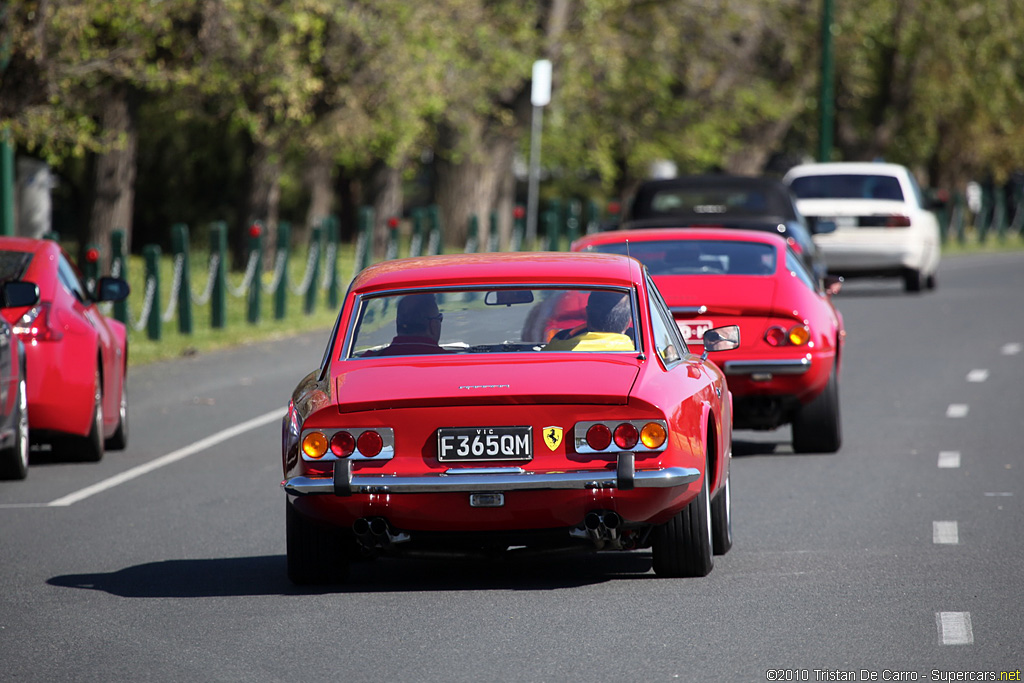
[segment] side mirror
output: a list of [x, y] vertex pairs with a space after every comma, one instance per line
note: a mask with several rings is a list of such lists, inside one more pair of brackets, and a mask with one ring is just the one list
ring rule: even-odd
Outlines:
[[3, 284], [0, 296], [0, 307], [7, 308], [27, 307], [37, 305], [40, 295], [38, 287], [35, 283], [24, 281], [10, 281]]
[[844, 278], [840, 276], [830, 275], [824, 278], [825, 293], [831, 296], [837, 294], [840, 290], [844, 281]]
[[94, 288], [93, 296], [93, 300], [97, 302], [104, 302], [108, 301], [113, 302], [120, 301], [126, 298], [130, 292], [130, 286], [124, 279], [104, 276], [97, 281]]
[[705, 360], [710, 352], [716, 352], [736, 349], [740, 344], [740, 330], [738, 325], [729, 325], [708, 330], [703, 334], [704, 352], [700, 360]]

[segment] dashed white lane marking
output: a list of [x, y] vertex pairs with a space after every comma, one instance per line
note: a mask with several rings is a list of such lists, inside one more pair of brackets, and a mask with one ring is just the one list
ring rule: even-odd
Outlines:
[[987, 497], [1012, 497], [1014, 494], [1011, 492], [986, 492], [983, 494]]
[[946, 416], [950, 418], [963, 418], [968, 414], [969, 408], [968, 404], [950, 404], [947, 409]]
[[936, 612], [936, 621], [940, 644], [945, 645], [968, 645], [974, 643], [970, 612]]
[[959, 452], [953, 451], [944, 451], [939, 453], [938, 460], [938, 468], [959, 468], [960, 466], [961, 456]]
[[986, 369], [972, 369], [967, 376], [967, 381], [976, 383], [985, 382], [989, 376], [989, 371]]
[[958, 533], [958, 523], [955, 521], [933, 521], [933, 543], [938, 544], [958, 544], [959, 540]]
[[234, 426], [200, 440], [190, 445], [133, 468], [90, 486], [52, 501], [46, 505], [50, 507], [61, 507], [68, 506], [170, 464], [207, 449], [250, 430], [281, 419], [286, 413], [286, 408], [280, 408]]
[[1021, 353], [1022, 349], [1022, 343], [1009, 343], [1004, 345], [1001, 349], [1001, 353], [1004, 355], [1015, 355]]

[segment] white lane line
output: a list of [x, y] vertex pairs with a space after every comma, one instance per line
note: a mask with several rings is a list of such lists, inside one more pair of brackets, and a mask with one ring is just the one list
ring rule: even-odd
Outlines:
[[986, 492], [983, 494], [987, 497], [1012, 497], [1014, 494], [1011, 492]]
[[940, 644], [945, 645], [968, 645], [974, 643], [970, 612], [936, 612], [936, 621]]
[[1014, 355], [1019, 354], [1022, 350], [1022, 343], [1008, 343], [1001, 348], [1001, 353], [1004, 355]]
[[940, 468], [959, 468], [961, 461], [961, 454], [956, 451], [944, 451], [939, 453], [937, 466]]
[[950, 418], [963, 418], [968, 414], [969, 408], [968, 404], [950, 404], [947, 409], [946, 416]]
[[967, 381], [976, 383], [985, 382], [989, 376], [989, 371], [986, 369], [972, 369], [967, 376]]
[[958, 523], [955, 521], [933, 521], [933, 543], [938, 544], [958, 544], [959, 540], [958, 533]]
[[234, 426], [200, 440], [190, 445], [133, 468], [90, 486], [47, 503], [47, 507], [59, 507], [68, 506], [170, 464], [207, 449], [243, 433], [283, 418], [286, 412], [286, 408], [279, 408], [260, 416]]

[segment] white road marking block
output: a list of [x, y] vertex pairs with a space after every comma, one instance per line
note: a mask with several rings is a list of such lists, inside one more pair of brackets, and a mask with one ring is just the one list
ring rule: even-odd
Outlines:
[[958, 523], [955, 521], [933, 521], [933, 543], [938, 544], [958, 544], [959, 540], [958, 535]]
[[961, 457], [960, 453], [955, 451], [944, 451], [939, 453], [938, 460], [938, 468], [960, 468]]
[[973, 636], [970, 612], [936, 612], [936, 621], [941, 645], [968, 645], [973, 643]]
[[969, 406], [966, 404], [950, 404], [947, 409], [946, 416], [950, 418], [963, 418], [969, 413]]
[[1002, 346], [1001, 353], [1004, 355], [1015, 355], [1020, 353], [1022, 349], [1022, 344], [1018, 343], [1010, 343]]
[[985, 382], [989, 376], [989, 371], [986, 369], [972, 369], [967, 376], [967, 381], [976, 383]]

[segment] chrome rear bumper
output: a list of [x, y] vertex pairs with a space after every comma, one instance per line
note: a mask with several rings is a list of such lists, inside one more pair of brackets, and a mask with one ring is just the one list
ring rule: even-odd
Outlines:
[[498, 492], [518, 490], [560, 490], [612, 488], [622, 490], [637, 488], [667, 488], [685, 485], [700, 479], [702, 473], [696, 468], [673, 467], [651, 470], [634, 471], [633, 453], [620, 453], [616, 471], [585, 471], [546, 473], [528, 472], [519, 467], [451, 469], [439, 474], [416, 476], [384, 475], [353, 475], [351, 461], [343, 460], [335, 461], [334, 477], [315, 477], [297, 476], [282, 482], [282, 487], [289, 493], [297, 495], [326, 494], [345, 496], [356, 494], [380, 494], [475, 492]]

